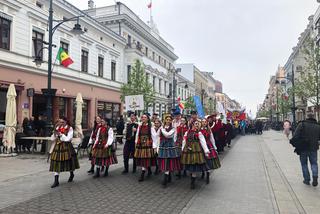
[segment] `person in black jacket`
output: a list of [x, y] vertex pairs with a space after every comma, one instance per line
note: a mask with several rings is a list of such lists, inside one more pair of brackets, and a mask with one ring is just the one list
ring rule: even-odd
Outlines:
[[[124, 128], [124, 124], [125, 126], [124, 121], [122, 114], [118, 119], [116, 123], [116, 127], [117, 135], [123, 135], [123, 131], [125, 127]], [[117, 142], [121, 144], [122, 144], [122, 137], [117, 137]]]
[[319, 150], [320, 130], [320, 126], [314, 118], [314, 114], [308, 114], [307, 119], [299, 123], [290, 142], [296, 148], [295, 151], [300, 157], [300, 161], [302, 169], [304, 179], [303, 183], [310, 186], [310, 175], [308, 167], [308, 159], [310, 163], [313, 179], [312, 183], [313, 187], [318, 185], [318, 173], [317, 152], [318, 148]]

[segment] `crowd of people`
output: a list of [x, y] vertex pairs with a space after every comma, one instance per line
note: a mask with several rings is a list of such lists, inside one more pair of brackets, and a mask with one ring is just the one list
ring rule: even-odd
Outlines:
[[[125, 143], [123, 149], [123, 169], [122, 174], [129, 174], [129, 160], [133, 159], [132, 169], [132, 173], [136, 173], [138, 167], [140, 170], [140, 175], [138, 181], [142, 182], [153, 175], [163, 174], [162, 184], [164, 188], [172, 181], [173, 175], [178, 179], [189, 174], [191, 178], [190, 188], [194, 190], [197, 174], [201, 174], [201, 177], [209, 184], [212, 171], [221, 167], [218, 154], [223, 152], [226, 146], [230, 147], [233, 134], [233, 127], [230, 122], [224, 124], [220, 118], [215, 114], [200, 119], [196, 111], [192, 111], [190, 117], [183, 116], [178, 109], [171, 114], [165, 114], [163, 118], [159, 118], [157, 114], [150, 115], [147, 113], [143, 113], [138, 121], [137, 115], [133, 112], [129, 113], [127, 122], [121, 131], [125, 137]], [[89, 145], [92, 148], [89, 156], [91, 167], [87, 173], [93, 174], [93, 178], [98, 178], [102, 176], [108, 176], [110, 166], [114, 164], [118, 164], [114, 143], [115, 134], [107, 119], [97, 116], [94, 122], [94, 126], [90, 136]], [[73, 130], [66, 118], [61, 117], [57, 123], [51, 138], [55, 143], [51, 149], [50, 171], [54, 172], [54, 182], [52, 188], [59, 186], [59, 172], [70, 171], [70, 176], [68, 182], [72, 182], [74, 177], [74, 170], [79, 168], [79, 163], [70, 142], [73, 135]], [[120, 128], [124, 126], [119, 125]]]

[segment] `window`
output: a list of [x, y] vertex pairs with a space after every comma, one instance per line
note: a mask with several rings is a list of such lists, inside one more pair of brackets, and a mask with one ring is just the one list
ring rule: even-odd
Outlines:
[[0, 48], [6, 49], [9, 50], [10, 48], [10, 29], [11, 21], [8, 20], [1, 17], [0, 18]]
[[116, 62], [112, 61], [111, 64], [111, 80], [115, 81], [116, 79]]
[[168, 66], [167, 65], [166, 59], [164, 59], [164, 67]]
[[173, 95], [172, 94], [172, 83], [169, 83], [169, 96]]
[[158, 59], [160, 65], [161, 63], [161, 56], [159, 54]]
[[128, 47], [131, 47], [131, 37], [132, 36], [128, 35]]
[[84, 50], [82, 50], [81, 57], [81, 71], [84, 72], [88, 72], [88, 51]]
[[155, 52], [152, 52], [152, 59], [155, 60]]
[[153, 76], [153, 87], [154, 91], [156, 91], [155, 86], [155, 82], [156, 78], [157, 77]]
[[166, 96], [167, 94], [167, 81], [165, 81], [164, 84], [164, 92]]
[[148, 58], [148, 47], [145, 47], [145, 54]]
[[69, 45], [69, 44], [65, 42], [61, 41], [60, 42], [60, 47], [63, 48], [63, 49], [68, 55], [69, 51], [68, 53]]
[[146, 79], [149, 84], [150, 78], [150, 74], [148, 73], [146, 73]]
[[98, 105], [98, 109], [97, 109], [99, 116], [100, 114], [103, 118], [107, 118], [110, 119], [110, 124], [113, 128], [116, 124], [116, 121], [117, 119], [120, 115], [120, 104], [118, 103], [100, 102], [99, 100]]
[[59, 117], [62, 116], [66, 116], [66, 111], [67, 107], [66, 109], [67, 103], [67, 99], [62, 97], [59, 97]]
[[131, 65], [127, 65], [127, 80], [128, 84], [130, 81], [131, 69]]
[[162, 87], [161, 83], [162, 85], [162, 80], [160, 78], [159, 80], [159, 94], [162, 94], [162, 88], [161, 85]]
[[104, 66], [103, 68], [104, 62], [104, 58], [101, 56], [99, 56], [98, 59], [98, 75], [99, 77], [103, 77], [103, 70]]
[[38, 57], [42, 59], [43, 59], [43, 40], [44, 34], [37, 31], [33, 30], [32, 34], [33, 46], [34, 47], [33, 50], [32, 56], [34, 57]]

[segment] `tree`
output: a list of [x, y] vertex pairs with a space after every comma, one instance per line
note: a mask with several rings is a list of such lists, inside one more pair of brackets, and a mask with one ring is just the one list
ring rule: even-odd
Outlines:
[[295, 80], [295, 85], [294, 89], [295, 93], [302, 101], [306, 101], [307, 100], [315, 106], [317, 107], [317, 119], [319, 114], [318, 112], [319, 108], [318, 109], [319, 103], [319, 91], [318, 70], [320, 66], [320, 52], [319, 46], [315, 44], [313, 40], [309, 37], [308, 36], [305, 43], [302, 51], [306, 62], [306, 64], [303, 68], [301, 76], [296, 82]]
[[149, 104], [153, 102], [154, 100], [154, 92], [153, 87], [151, 83], [150, 84], [146, 75], [144, 67], [140, 60], [136, 60], [134, 66], [133, 66], [129, 76], [129, 79], [127, 84], [123, 84], [120, 89], [121, 93], [120, 98], [123, 103], [125, 100], [125, 96], [134, 95], [143, 95], [144, 99], [144, 107], [146, 111], [147, 109]]

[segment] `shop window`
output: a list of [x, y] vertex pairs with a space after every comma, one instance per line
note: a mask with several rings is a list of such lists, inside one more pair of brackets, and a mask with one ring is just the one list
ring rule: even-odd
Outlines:
[[67, 108], [66, 109], [67, 104], [66, 106], [67, 101], [66, 98], [60, 97], [59, 98], [59, 117], [62, 116], [66, 116], [66, 110]]
[[109, 121], [111, 126], [114, 127], [116, 124], [117, 119], [120, 115], [120, 104], [116, 103], [104, 102], [98, 102], [98, 114], [103, 118], [107, 118]]

